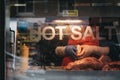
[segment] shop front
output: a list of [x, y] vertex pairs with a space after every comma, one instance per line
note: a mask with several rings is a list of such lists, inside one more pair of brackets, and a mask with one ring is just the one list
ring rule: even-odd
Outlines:
[[98, 0], [89, 2], [81, 0], [42, 0], [15, 0], [17, 1], [11, 0], [7, 0], [5, 7], [5, 37], [6, 35], [5, 44], [5, 52], [6, 80], [45, 80], [77, 80], [81, 79], [94, 80], [119, 80], [120, 76], [119, 72], [120, 70], [120, 16], [119, 5], [120, 7], [120, 2], [112, 0], [108, 1], [104, 0], [99, 2]]

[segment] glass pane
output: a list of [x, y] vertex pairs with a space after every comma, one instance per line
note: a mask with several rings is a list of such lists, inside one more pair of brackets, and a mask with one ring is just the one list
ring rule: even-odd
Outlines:
[[72, 79], [76, 80], [83, 79], [96, 80], [100, 79], [101, 80], [116, 80], [120, 77], [119, 73], [120, 67], [120, 18], [119, 1], [111, 0], [108, 1], [104, 0], [100, 1], [96, 0], [97, 1], [77, 0], [18, 0], [16, 1], [12, 0], [8, 0], [6, 6], [6, 41], [5, 45], [6, 57], [6, 63], [7, 79], [10, 80], [14, 79], [25, 80], [41, 80], [39, 79], [46, 80], [70, 80]]

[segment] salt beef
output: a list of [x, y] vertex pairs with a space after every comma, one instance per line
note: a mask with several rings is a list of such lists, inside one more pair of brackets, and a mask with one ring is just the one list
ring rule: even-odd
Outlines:
[[102, 70], [105, 71], [115, 71], [120, 70], [120, 61], [114, 61], [116, 62], [111, 62], [105, 65]]
[[94, 57], [88, 57], [78, 60], [75, 61], [68, 64], [65, 68], [67, 70], [101, 70], [103, 66], [103, 63], [96, 58]]
[[78, 60], [75, 61], [70, 63], [66, 66], [65, 67], [66, 70], [103, 70], [101, 69], [105, 66], [104, 65], [109, 63], [110, 61], [111, 63], [111, 59], [107, 56], [103, 55], [98, 59], [94, 57], [88, 57]]

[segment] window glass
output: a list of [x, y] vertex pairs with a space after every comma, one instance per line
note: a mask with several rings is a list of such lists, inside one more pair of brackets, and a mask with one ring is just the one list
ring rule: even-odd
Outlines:
[[[104, 0], [100, 1], [98, 0], [94, 1], [80, 0], [15, 0], [8, 0], [6, 6], [6, 30], [7, 28], [6, 35], [7, 35], [6, 40], [6, 54], [7, 74], [8, 80], [16, 78], [24, 80], [29, 79], [37, 80], [38, 79], [47, 80], [50, 76], [50, 80], [54, 80], [52, 76], [60, 74], [64, 77], [58, 76], [60, 80], [68, 80], [68, 76], [71, 76], [71, 79], [76, 79], [80, 77], [75, 77], [77, 73], [85, 75], [92, 75], [91, 79], [96, 80], [96, 78], [92, 78], [95, 76], [101, 75], [103, 78], [104, 74], [109, 75], [103, 79], [108, 79], [112, 80], [111, 77], [115, 80], [117, 76], [118, 78], [117, 72], [113, 75], [109, 74], [109, 71], [120, 71], [120, 13], [119, 6], [120, 2], [115, 0], [108, 0], [110, 1]], [[100, 71], [103, 75], [96, 72]], [[42, 75], [48, 75], [47, 77], [41, 76]], [[108, 71], [105, 74], [104, 71]], [[89, 71], [93, 71], [89, 73]]]

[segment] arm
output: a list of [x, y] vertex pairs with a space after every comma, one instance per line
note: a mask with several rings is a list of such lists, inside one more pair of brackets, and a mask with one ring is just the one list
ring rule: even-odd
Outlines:
[[115, 61], [120, 60], [120, 47], [115, 45], [117, 44], [115, 42], [107, 41], [100, 41], [100, 46], [105, 47], [105, 46], [109, 47], [109, 51], [108, 56], [113, 60], [111, 61]]
[[81, 45], [81, 52], [77, 52], [77, 56], [81, 58], [87, 57], [91, 55], [92, 54], [103, 55], [107, 55], [113, 60], [111, 61], [115, 61], [120, 60], [120, 55], [119, 48], [118, 48], [114, 45], [109, 43], [109, 45], [107, 44], [106, 46], [104, 43], [104, 46], [100, 46], [86, 45]]
[[110, 53], [110, 48], [109, 47], [105, 47], [95, 46], [95, 53], [97, 53], [99, 55], [108, 55], [109, 51]]
[[[91, 54], [97, 54], [97, 55], [108, 55], [109, 52], [110, 50], [109, 47], [100, 47], [100, 46], [93, 46], [93, 45], [81, 45], [79, 48], [81, 48], [81, 51], [78, 50], [77, 55], [78, 57], [84, 58], [84, 57], [90, 56]], [[77, 49], [78, 49], [78, 48]]]

